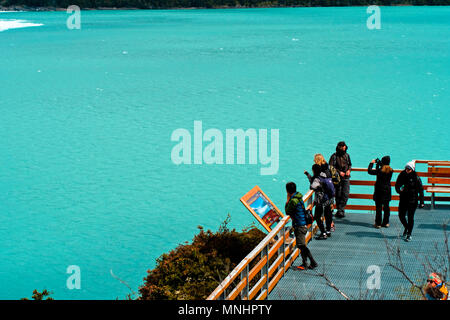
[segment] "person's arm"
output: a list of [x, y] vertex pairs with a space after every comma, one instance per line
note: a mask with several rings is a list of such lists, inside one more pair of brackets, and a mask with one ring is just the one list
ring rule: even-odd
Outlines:
[[350, 177], [350, 175], [352, 167], [352, 163], [350, 157], [350, 156], [347, 152], [348, 164], [348, 169], [346, 173], [345, 172], [346, 176]]
[[402, 171], [397, 178], [395, 185], [395, 189], [398, 194], [401, 194], [403, 190], [401, 190], [401, 186], [402, 188], [404, 184], [403, 181], [403, 171]]
[[295, 200], [293, 199], [291, 199], [286, 206], [286, 214], [292, 217], [295, 214], [296, 210], [296, 206], [297, 204]]
[[368, 168], [368, 173], [371, 175], [377, 175], [378, 167], [377, 169], [373, 169], [373, 166], [375, 162], [375, 160], [372, 160], [369, 165]]
[[312, 177], [305, 169], [304, 173], [307, 177], [311, 185], [312, 181]]
[[421, 180], [419, 176], [417, 176], [418, 190], [419, 195], [420, 207], [423, 208], [424, 206], [424, 194], [423, 185]]

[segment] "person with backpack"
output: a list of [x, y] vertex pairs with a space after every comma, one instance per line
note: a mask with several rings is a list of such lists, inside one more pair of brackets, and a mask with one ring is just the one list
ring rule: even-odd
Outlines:
[[345, 217], [345, 207], [347, 203], [349, 197], [350, 187], [350, 176], [352, 164], [349, 154], [347, 153], [348, 147], [344, 141], [342, 141], [337, 144], [336, 151], [330, 158], [329, 163], [331, 165], [337, 170], [340, 176], [340, 181], [336, 189], [336, 204], [337, 210], [336, 217], [341, 218]]
[[406, 165], [404, 170], [398, 176], [395, 186], [396, 191], [400, 196], [399, 208], [398, 214], [400, 221], [404, 227], [403, 238], [408, 242], [412, 240], [411, 236], [414, 225], [414, 215], [419, 202], [420, 200], [420, 208], [424, 208], [424, 197], [423, 186], [420, 178], [415, 171], [415, 162], [410, 160]]
[[[317, 164], [312, 165], [313, 177], [307, 171], [303, 172], [307, 175], [310, 183], [310, 189], [315, 191], [315, 196], [314, 201], [315, 207], [315, 211], [314, 218], [318, 226], [320, 231], [320, 235], [315, 239], [320, 240], [324, 240], [331, 237], [332, 215], [332, 211], [331, 207], [333, 203], [333, 199], [335, 195], [334, 185], [333, 185], [331, 177], [327, 177], [326, 173], [322, 172], [321, 166]], [[326, 230], [322, 221], [322, 216], [325, 216], [325, 220]]]
[[332, 178], [332, 181], [335, 186], [336, 187], [339, 183], [341, 179], [339, 174], [335, 167], [331, 165], [326, 162], [324, 156], [321, 154], [316, 154], [314, 157], [314, 163], [320, 165], [321, 167], [322, 172], [323, 172], [328, 176], [326, 177]]
[[[328, 164], [325, 160], [324, 156], [321, 154], [315, 154], [314, 159], [314, 163], [320, 165], [321, 167], [322, 172], [324, 172], [327, 176], [327, 178], [331, 178], [334, 185], [335, 191], [340, 182], [340, 176], [336, 169], [331, 165]], [[333, 220], [331, 223], [331, 232], [335, 231], [335, 225]], [[331, 209], [332, 207], [334, 202], [334, 198], [332, 203], [331, 205]], [[333, 214], [333, 210], [332, 208], [332, 212]]]
[[[306, 235], [308, 230], [307, 225], [308, 225], [306, 209], [303, 200], [303, 195], [296, 190], [296, 184], [293, 182], [288, 182], [286, 185], [287, 199], [288, 197], [285, 207], [285, 213], [291, 217], [295, 235], [296, 239], [296, 244], [300, 251], [302, 259], [302, 265], [298, 266], [297, 269], [302, 270], [309, 269], [313, 269], [318, 266], [306, 244]], [[310, 264], [306, 263], [309, 257]]]
[[[373, 197], [376, 205], [376, 214], [374, 227], [378, 229], [382, 227], [389, 228], [390, 209], [389, 204], [391, 200], [391, 181], [393, 173], [393, 170], [390, 166], [390, 157], [385, 155], [381, 160], [377, 159], [372, 160], [369, 165], [368, 170], [369, 175], [376, 175], [376, 179]], [[373, 166], [376, 162], [376, 168], [373, 170]], [[382, 210], [384, 210], [384, 215], [382, 220]]]

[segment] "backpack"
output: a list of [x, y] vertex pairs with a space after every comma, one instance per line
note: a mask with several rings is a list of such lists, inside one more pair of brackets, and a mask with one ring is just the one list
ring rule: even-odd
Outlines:
[[312, 211], [310, 209], [306, 209], [303, 201], [300, 201], [297, 207], [297, 210], [300, 211], [299, 208], [300, 206], [301, 208], [301, 212], [302, 210], [305, 216], [305, 221], [307, 225], [314, 223], [313, 222], [313, 218]]
[[312, 224], [314, 219], [313, 220], [312, 210], [308, 209], [305, 209], [305, 220], [307, 225], [308, 225]]
[[329, 165], [329, 169], [331, 173], [331, 175], [332, 181], [335, 186], [339, 184], [341, 180], [341, 178], [335, 167], [331, 165]]
[[335, 197], [335, 188], [331, 178], [329, 178], [319, 177], [322, 189], [323, 189], [324, 193], [328, 198], [327, 200]]

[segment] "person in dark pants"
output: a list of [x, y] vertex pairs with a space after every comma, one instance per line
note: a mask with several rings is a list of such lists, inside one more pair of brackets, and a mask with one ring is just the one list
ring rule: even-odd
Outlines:
[[345, 207], [347, 203], [349, 195], [350, 189], [350, 176], [352, 164], [349, 154], [347, 153], [348, 147], [343, 140], [337, 144], [336, 151], [330, 158], [329, 164], [333, 166], [338, 172], [341, 178], [339, 183], [336, 189], [336, 204], [337, 210], [336, 217], [341, 218], [345, 217]]
[[[375, 228], [389, 227], [390, 210], [389, 203], [391, 200], [391, 181], [393, 173], [393, 170], [390, 166], [390, 156], [385, 156], [380, 160], [376, 161], [375, 159], [370, 162], [368, 169], [368, 173], [371, 175], [376, 175], [376, 180], [374, 193], [373, 198], [375, 202], [376, 206]], [[375, 162], [376, 164], [376, 169], [372, 169]], [[382, 220], [382, 210], [384, 211], [384, 215]]]
[[[336, 169], [332, 166], [327, 163], [324, 158], [322, 154], [315, 154], [314, 159], [314, 163], [320, 165], [321, 167], [322, 172], [326, 173], [327, 178], [331, 178], [335, 188], [335, 190], [340, 181], [340, 176]], [[333, 212], [334, 197], [330, 207], [331, 211], [331, 220], [333, 216], [332, 212]], [[333, 221], [331, 221], [331, 227], [331, 231], [335, 231], [335, 225]], [[329, 233], [329, 236], [331, 236], [331, 233]]]
[[[332, 186], [331, 177], [327, 177], [326, 173], [322, 171], [322, 167], [317, 164], [312, 165], [313, 177], [307, 171], [303, 172], [307, 175], [310, 183], [310, 189], [315, 191], [315, 196], [314, 200], [315, 206], [315, 211], [314, 218], [320, 231], [320, 235], [315, 239], [322, 240], [331, 237], [332, 215], [332, 211], [331, 207], [333, 203], [333, 198], [325, 192], [323, 184], [324, 179], [329, 179]], [[326, 230], [322, 220], [322, 216], [325, 216]]]
[[[290, 216], [292, 220], [296, 242], [297, 247], [299, 248], [302, 259], [302, 265], [298, 266], [297, 269], [302, 270], [309, 269], [313, 269], [318, 266], [306, 244], [307, 225], [305, 211], [306, 211], [303, 200], [303, 195], [296, 191], [296, 184], [293, 182], [288, 182], [286, 185], [287, 197], [287, 201], [285, 206], [285, 210], [286, 214]], [[311, 263], [308, 265], [307, 261], [308, 257]]]
[[414, 215], [419, 202], [420, 200], [420, 208], [424, 208], [424, 199], [423, 186], [420, 178], [415, 171], [415, 163], [413, 161], [407, 163], [404, 170], [398, 176], [395, 186], [396, 191], [400, 196], [399, 210], [398, 214], [401, 222], [405, 229], [403, 235], [406, 241], [410, 241], [412, 240], [411, 236], [414, 225]]

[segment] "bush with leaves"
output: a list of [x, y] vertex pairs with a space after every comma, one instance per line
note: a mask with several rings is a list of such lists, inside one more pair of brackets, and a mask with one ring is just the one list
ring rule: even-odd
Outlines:
[[217, 232], [206, 231], [199, 225], [199, 232], [194, 238], [191, 244], [180, 245], [175, 249], [159, 257], [155, 269], [148, 271], [148, 275], [144, 279], [144, 285], [139, 288], [140, 300], [205, 300], [209, 295], [245, 256], [253, 250], [264, 238], [266, 234], [254, 226], [249, 227], [238, 233], [235, 229], [229, 230], [227, 226], [230, 220], [229, 215]]
[[[32, 300], [55, 300], [49, 296], [53, 293], [52, 292], [45, 289], [41, 292], [38, 292], [36, 289], [33, 291]], [[27, 298], [23, 298], [20, 300], [30, 300]], [[45, 298], [46, 297], [48, 298]]]

